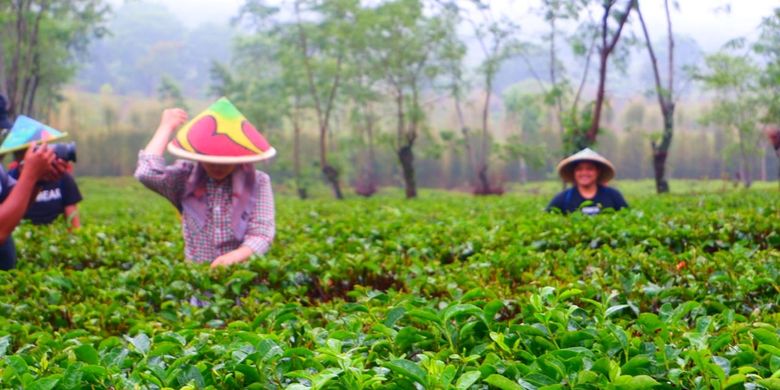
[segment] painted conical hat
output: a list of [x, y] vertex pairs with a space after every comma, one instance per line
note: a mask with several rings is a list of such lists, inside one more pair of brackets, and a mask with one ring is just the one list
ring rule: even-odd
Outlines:
[[605, 184], [615, 177], [615, 169], [612, 163], [607, 159], [596, 152], [589, 148], [586, 148], [564, 159], [558, 164], [557, 169], [560, 177], [565, 181], [570, 182], [574, 182], [573, 172], [577, 162], [587, 161], [595, 163], [600, 167], [599, 172], [599, 183]]
[[194, 161], [224, 164], [252, 163], [270, 158], [276, 154], [276, 150], [268, 143], [264, 137], [228, 99], [224, 97], [217, 101], [178, 130], [177, 134], [167, 147], [169, 152], [178, 157]]
[[27, 148], [31, 143], [39, 141], [52, 141], [63, 138], [68, 135], [51, 127], [23, 115], [19, 115], [16, 119], [13, 126], [0, 147], [0, 154], [4, 154], [10, 152]]

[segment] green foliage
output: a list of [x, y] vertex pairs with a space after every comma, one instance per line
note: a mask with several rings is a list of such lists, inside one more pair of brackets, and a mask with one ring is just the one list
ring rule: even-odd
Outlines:
[[763, 119], [765, 123], [780, 123], [780, 8], [776, 8], [773, 14], [765, 18], [760, 27], [760, 37], [753, 47], [755, 52], [766, 59], [765, 69], [759, 74], [759, 84], [761, 87], [760, 95], [762, 102], [766, 107], [766, 113]]
[[532, 197], [474, 198], [442, 193], [424, 194], [413, 204], [394, 196], [336, 202], [277, 197], [278, 238], [268, 255], [228, 269], [209, 270], [207, 266], [183, 262], [179, 222], [173, 208], [138, 185], [106, 180], [80, 182], [88, 196], [82, 207], [85, 228], [67, 237], [59, 225], [40, 228], [24, 225], [15, 234], [20, 256], [19, 270], [0, 273], [0, 385], [4, 388], [228, 388], [353, 389], [408, 388], [448, 389], [607, 388], [718, 388], [777, 385], [780, 353], [777, 282], [780, 278], [780, 212], [775, 191], [741, 191], [729, 194], [630, 198], [633, 209], [596, 216], [543, 214], [544, 198]]
[[[593, 147], [592, 142], [587, 138], [587, 134], [593, 120], [593, 109], [594, 103], [590, 102], [581, 109], [572, 112], [572, 113], [563, 115], [565, 132], [563, 137], [564, 155], [570, 155], [586, 147]], [[604, 129], [599, 127], [599, 133], [603, 135]]]
[[[760, 108], [758, 90], [758, 79], [759, 69], [749, 57], [729, 52], [725, 50], [705, 57], [706, 70], [695, 73], [695, 78], [704, 84], [706, 89], [716, 92], [712, 108], [701, 118], [704, 123], [711, 123], [721, 126], [727, 134], [732, 133], [736, 138], [735, 147], [739, 152], [741, 157], [742, 173], [746, 187], [751, 184], [749, 156], [757, 153], [758, 126], [760, 118]], [[737, 39], [727, 45], [729, 50], [738, 49], [745, 44]]]
[[153, 97], [164, 76], [171, 78], [179, 85], [185, 95], [191, 98], [203, 98], [207, 92], [210, 65], [214, 61], [228, 61], [231, 55], [231, 43], [236, 30], [226, 22], [207, 22], [191, 28], [184, 24], [179, 15], [160, 3], [144, 1], [114, 2], [117, 5], [106, 26], [109, 33], [105, 38], [94, 42], [89, 49], [90, 55], [78, 77], [79, 85], [90, 91], [97, 91], [103, 84], [110, 84], [120, 93], [125, 95], [136, 94]]
[[172, 107], [177, 107], [186, 110], [188, 109], [180, 88], [176, 82], [168, 76], [163, 76], [157, 91], [158, 91], [158, 96], [160, 101]]
[[107, 32], [104, 23], [110, 8], [100, 0], [77, 0], [49, 1], [31, 0], [17, 2], [5, 1], [0, 4], [0, 23], [3, 27], [2, 39], [0, 39], [0, 71], [0, 79], [5, 85], [0, 88], [8, 97], [11, 115], [23, 114], [34, 115], [47, 110], [61, 101], [61, 88], [72, 79], [84, 57], [88, 43], [93, 39], [103, 37]]

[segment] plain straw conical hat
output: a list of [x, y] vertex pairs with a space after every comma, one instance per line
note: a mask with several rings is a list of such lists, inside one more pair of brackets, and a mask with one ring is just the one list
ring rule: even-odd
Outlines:
[[189, 160], [219, 164], [229, 164], [252, 163], [268, 159], [276, 155], [276, 150], [267, 142], [265, 138], [227, 98], [223, 97], [217, 101], [178, 130], [175, 137], [168, 145], [168, 151], [175, 156]]
[[559, 175], [565, 182], [574, 182], [574, 169], [578, 162], [586, 161], [595, 163], [599, 168], [599, 175], [598, 182], [604, 185], [615, 177], [615, 169], [612, 163], [607, 159], [596, 152], [589, 148], [586, 148], [564, 159], [558, 164], [557, 169]]

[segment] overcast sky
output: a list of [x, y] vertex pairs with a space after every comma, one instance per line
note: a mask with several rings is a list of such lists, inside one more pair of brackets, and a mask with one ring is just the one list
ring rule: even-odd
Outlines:
[[[774, 8], [780, 6], [780, 1], [776, 0], [679, 0], [680, 12], [674, 11], [672, 16], [675, 32], [684, 35], [688, 35], [696, 39], [705, 51], [713, 51], [732, 38], [754, 34], [756, 27], [764, 16], [768, 16]], [[227, 23], [237, 12], [244, 0], [140, 0], [160, 3], [165, 5], [178, 16], [187, 25], [194, 26], [207, 21]], [[539, 5], [539, 0], [486, 0], [499, 12], [517, 16], [517, 20], [521, 25], [523, 33], [532, 36], [541, 34], [544, 27], [540, 19], [531, 10]], [[642, 0], [642, 10], [650, 29], [657, 32], [665, 29], [663, 0]], [[730, 12], [722, 11], [725, 5], [730, 5]], [[120, 4], [122, 0], [109, 0], [114, 4]], [[656, 36], [661, 33], [650, 33]]]

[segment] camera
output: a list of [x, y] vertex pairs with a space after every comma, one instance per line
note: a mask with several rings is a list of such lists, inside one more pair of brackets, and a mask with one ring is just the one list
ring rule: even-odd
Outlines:
[[69, 143], [65, 143], [53, 144], [49, 146], [55, 154], [57, 158], [66, 161], [73, 162], [77, 162], [76, 145], [74, 141]]

